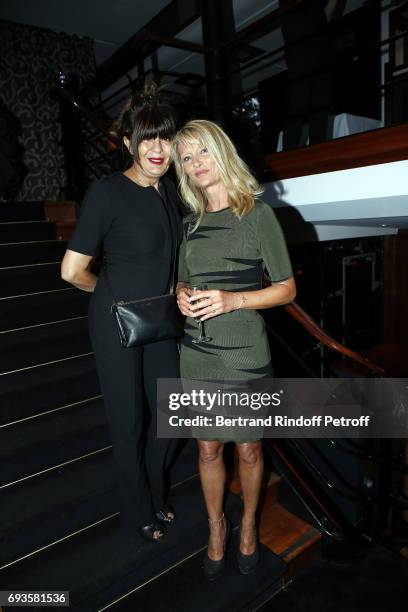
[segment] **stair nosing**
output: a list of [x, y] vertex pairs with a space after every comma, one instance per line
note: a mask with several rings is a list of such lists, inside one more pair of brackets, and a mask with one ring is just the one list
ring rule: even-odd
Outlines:
[[22, 264], [11, 266], [2, 266], [0, 267], [0, 271], [3, 270], [15, 269], [20, 268], [26, 268], [39, 266], [43, 266], [61, 264], [61, 260], [56, 260], [58, 261], [47, 262], [43, 262], [31, 264]]
[[149, 584], [160, 578], [162, 576], [168, 573], [175, 568], [199, 554], [203, 552], [207, 547], [207, 543], [205, 545], [194, 551], [185, 557], [148, 579], [138, 585], [134, 587], [129, 591], [111, 601], [107, 604], [101, 608], [98, 608], [96, 612], [104, 612], [111, 609], [111, 607], [122, 601], [124, 599], [140, 590]]
[[[293, 554], [297, 552], [301, 546], [305, 545], [305, 548], [302, 549], [302, 552], [307, 549], [315, 543], [321, 539], [321, 532], [317, 529], [311, 525], [310, 525], [308, 530], [301, 534], [297, 540], [280, 553], [280, 555], [289, 565], [293, 558], [288, 560], [287, 561], [288, 556]], [[294, 556], [297, 557], [297, 554]]]
[[113, 518], [119, 514], [119, 512], [116, 512], [110, 515], [83, 527], [41, 547], [30, 552], [25, 555], [5, 564], [5, 565], [0, 566], [0, 571], [5, 569], [37, 554], [62, 542], [74, 537], [79, 534]]
[[[10, 566], [18, 563], [53, 546], [58, 544], [94, 527], [95, 526], [111, 519], [120, 514], [119, 511], [104, 517], [79, 529], [53, 541], [12, 561], [0, 567], [0, 571]], [[198, 472], [178, 482], [171, 486], [169, 490], [172, 490], [188, 481], [200, 477]], [[206, 544], [199, 550], [195, 552], [197, 554], [206, 548]], [[231, 531], [237, 530], [239, 526], [237, 526]]]
[[14, 421], [0, 425], [0, 429], [19, 424], [27, 421], [63, 410], [68, 409], [68, 408], [96, 400], [97, 399], [102, 399], [102, 394], [92, 396], [88, 398], [74, 402], [55, 408], [39, 413]]
[[48, 219], [44, 219], [42, 220], [38, 220], [10, 221], [0, 221], [0, 225], [7, 225], [14, 224], [12, 225], [20, 224], [39, 223], [45, 223], [49, 224], [51, 223], [55, 223], [55, 222]]
[[65, 288], [62, 288], [58, 289], [48, 290], [37, 292], [28, 293], [9, 296], [0, 297], [0, 300], [4, 300], [13, 299], [30, 296], [44, 294], [73, 290], [77, 289], [74, 287], [69, 287]]
[[82, 315], [77, 317], [71, 317], [66, 319], [62, 319], [54, 321], [45, 322], [17, 328], [12, 328], [5, 330], [0, 330], [0, 334], [10, 333], [30, 329], [43, 326], [50, 325], [58, 324], [76, 320], [88, 318], [88, 315]]
[[92, 355], [95, 353], [92, 351], [90, 352], [84, 353], [58, 359], [47, 362], [44, 362], [28, 366], [5, 372], [0, 372], [0, 377], [25, 371], [47, 366], [50, 365], [83, 357]]
[[5, 243], [1, 242], [0, 244], [0, 248], [3, 246], [19, 245], [28, 244], [36, 244], [53, 242], [56, 243], [61, 243], [68, 242], [68, 241], [55, 238], [53, 239], [43, 239], [31, 241], [20, 241]]
[[85, 454], [78, 457], [73, 458], [58, 464], [44, 469], [39, 471], [32, 474], [27, 475], [14, 481], [9, 482], [3, 485], [0, 485], [0, 491], [6, 490], [8, 488], [16, 485], [41, 475], [45, 473], [50, 472], [65, 466], [98, 454], [106, 451], [112, 448], [112, 445], [109, 445]]

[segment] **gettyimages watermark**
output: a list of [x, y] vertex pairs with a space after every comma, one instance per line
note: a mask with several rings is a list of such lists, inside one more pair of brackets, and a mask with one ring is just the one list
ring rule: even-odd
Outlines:
[[248, 440], [260, 438], [292, 438], [296, 437], [321, 438], [408, 438], [408, 379], [346, 378], [342, 379], [324, 378], [292, 378], [274, 379], [211, 381], [196, 381], [184, 379], [158, 379], [158, 394], [157, 431], [158, 437], [171, 438], [233, 439]]

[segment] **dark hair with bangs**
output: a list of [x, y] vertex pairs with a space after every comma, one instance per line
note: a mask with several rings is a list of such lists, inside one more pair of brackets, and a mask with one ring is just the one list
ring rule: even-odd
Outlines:
[[118, 118], [113, 127], [117, 135], [123, 144], [123, 138], [126, 137], [130, 140], [131, 149], [130, 153], [134, 160], [138, 161], [138, 148], [140, 143], [144, 140], [154, 139], [158, 136], [163, 139], [171, 140], [174, 136], [176, 132], [176, 123], [173, 108], [162, 100], [162, 95], [157, 84], [152, 80], [146, 80], [144, 84], [143, 90], [133, 93], [127, 101]]

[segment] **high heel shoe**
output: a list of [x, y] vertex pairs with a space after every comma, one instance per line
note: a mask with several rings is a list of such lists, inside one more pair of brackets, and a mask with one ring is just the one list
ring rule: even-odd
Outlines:
[[[158, 543], [164, 539], [165, 535], [165, 531], [164, 527], [156, 523], [152, 523], [139, 528], [139, 533], [143, 539], [148, 540], [146, 541]], [[161, 534], [157, 537], [154, 537], [155, 532], [159, 532]]]
[[209, 582], [214, 581], [224, 571], [225, 567], [226, 550], [227, 548], [230, 532], [230, 522], [223, 513], [219, 520], [214, 520], [208, 519], [210, 526], [217, 523], [224, 521], [225, 528], [224, 539], [223, 545], [224, 553], [223, 557], [219, 560], [214, 560], [210, 559], [208, 555], [208, 550], [203, 560], [203, 564], [202, 566], [206, 577]]
[[[259, 545], [257, 536], [256, 532], [256, 528], [254, 528], [256, 539], [255, 549], [253, 553], [249, 554], [249, 555], [242, 553], [240, 549], [238, 551], [237, 558], [238, 566], [240, 573], [244, 575], [248, 575], [254, 572], [259, 562]], [[239, 542], [240, 540], [240, 534], [241, 528], [239, 531]]]
[[155, 513], [158, 520], [161, 522], [165, 524], [170, 525], [174, 524], [176, 519], [176, 515], [174, 510], [172, 506], [168, 504], [165, 504], [160, 510]]

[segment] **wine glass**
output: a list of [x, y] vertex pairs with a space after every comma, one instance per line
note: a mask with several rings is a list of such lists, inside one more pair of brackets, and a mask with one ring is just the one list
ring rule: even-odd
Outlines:
[[[213, 338], [205, 336], [204, 326], [204, 322], [200, 320], [200, 317], [194, 317], [194, 320], [198, 323], [199, 327], [199, 334], [197, 338], [192, 339], [192, 343], [197, 344], [204, 342], [210, 342]], [[198, 285], [191, 285], [190, 288], [194, 296], [195, 292], [208, 289], [208, 286], [205, 284], [200, 284]]]

